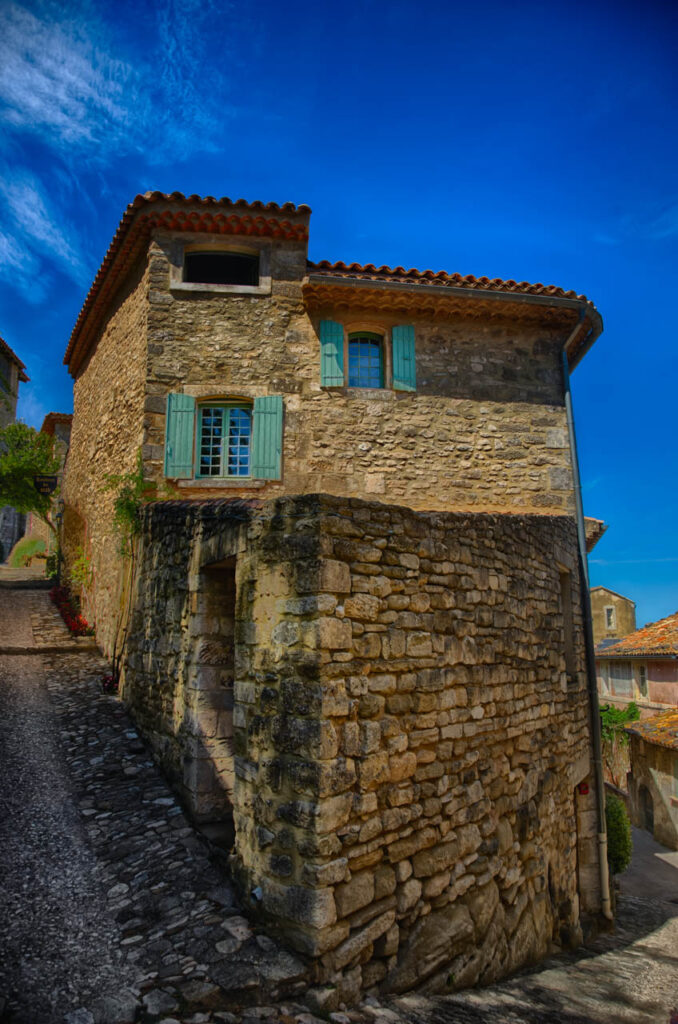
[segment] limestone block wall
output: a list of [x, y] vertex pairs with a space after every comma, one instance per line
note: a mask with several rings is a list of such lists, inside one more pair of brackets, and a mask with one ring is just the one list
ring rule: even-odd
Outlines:
[[119, 618], [124, 567], [119, 552], [119, 540], [113, 525], [113, 492], [106, 489], [106, 475], [134, 472], [137, 452], [141, 447], [143, 435], [143, 410], [146, 370], [147, 273], [144, 261], [131, 276], [116, 300], [114, 309], [93, 352], [74, 383], [74, 413], [70, 447], [63, 483], [63, 497], [66, 504], [62, 537], [66, 574], [81, 547], [92, 559], [94, 583], [91, 591], [92, 607], [87, 610], [90, 617], [96, 618], [98, 643], [110, 655]]
[[629, 798], [628, 804], [631, 821], [636, 826], [650, 831], [659, 842], [672, 849], [678, 850], [678, 750], [646, 742], [637, 735], [629, 734], [630, 771], [627, 778]]
[[[271, 253], [272, 288], [269, 296], [179, 292], [171, 287], [171, 267], [177, 262], [177, 237], [157, 233], [152, 245], [148, 324], [149, 355], [144, 427], [144, 451], [149, 473], [162, 479], [166, 394], [182, 390], [199, 400], [218, 396], [250, 399], [273, 392], [284, 396], [283, 474], [280, 482], [268, 481], [254, 492], [260, 497], [319, 492], [389, 501], [416, 508], [572, 512], [572, 483], [565, 414], [560, 351], [570, 327], [505, 319], [484, 320], [457, 313], [447, 319], [416, 317], [417, 392], [321, 387], [318, 324], [323, 316], [384, 332], [404, 320], [401, 316], [329, 308], [309, 315], [302, 298], [302, 280], [306, 270], [304, 245], [277, 242]], [[182, 481], [179, 489], [184, 497], [213, 497], [216, 490]], [[253, 488], [228, 480], [223, 493], [250, 495]]]
[[[148, 511], [123, 693], [163, 761], [181, 778], [200, 716], [187, 723], [201, 611], [192, 596], [205, 586], [206, 572], [232, 571], [235, 579], [232, 799], [236, 836], [234, 867], [248, 907], [314, 961], [316, 983], [310, 997], [327, 1010], [370, 989], [447, 991], [497, 978], [547, 953], [552, 941], [568, 944], [579, 939], [581, 912], [597, 913], [599, 904], [594, 781], [590, 768], [589, 715], [574, 522], [566, 517], [414, 512], [405, 508], [317, 495], [267, 502], [256, 508], [239, 505], [157, 505]], [[203, 627], [214, 641], [215, 622], [208, 618]]]

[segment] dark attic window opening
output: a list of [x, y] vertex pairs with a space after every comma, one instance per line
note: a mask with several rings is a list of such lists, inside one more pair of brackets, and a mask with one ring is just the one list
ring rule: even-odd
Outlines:
[[228, 252], [191, 252], [185, 254], [184, 273], [184, 281], [191, 283], [216, 284], [255, 286], [259, 285], [259, 254], [252, 254]]

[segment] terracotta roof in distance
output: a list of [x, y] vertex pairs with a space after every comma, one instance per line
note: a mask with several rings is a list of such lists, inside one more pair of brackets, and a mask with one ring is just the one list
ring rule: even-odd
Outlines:
[[667, 617], [649, 624], [625, 636], [597, 653], [606, 657], [636, 657], [640, 656], [657, 657], [678, 657], [678, 612]]
[[22, 382], [29, 382], [30, 378], [25, 374], [25, 365], [7, 343], [0, 336], [0, 353], [4, 355], [7, 359], [14, 363], [18, 368], [18, 379]]
[[57, 423], [71, 424], [73, 419], [73, 414], [60, 413], [56, 412], [50, 412], [45, 417], [39, 431], [53, 436], [55, 432], [55, 427]]
[[672, 749], [678, 750], [678, 709], [663, 712], [646, 719], [629, 724], [626, 728], [626, 732], [637, 735], [646, 742]]

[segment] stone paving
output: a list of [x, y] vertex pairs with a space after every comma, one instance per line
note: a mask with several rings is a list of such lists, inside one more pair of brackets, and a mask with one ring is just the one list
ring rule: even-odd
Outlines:
[[[74, 654], [64, 627], [43, 592], [0, 590], [0, 646], [36, 643], [50, 650], [35, 656], [0, 657], [0, 738], [2, 819], [0, 823], [0, 864], [4, 885], [0, 942], [0, 1020], [5, 1024], [152, 1024], [320, 1024], [320, 1018], [303, 1005], [307, 984], [306, 964], [246, 922], [230, 885], [223, 859], [188, 822], [119, 701], [101, 692], [102, 660], [84, 649]], [[328, 1014], [334, 1024], [362, 1024], [373, 1021], [395, 1024], [525, 1024], [625, 1021], [667, 1024], [678, 1002], [678, 886], [664, 898], [644, 898], [636, 879], [633, 893], [622, 895], [615, 933], [603, 935], [575, 954], [564, 955], [493, 988], [441, 997], [407, 996], [391, 1000], [369, 998], [356, 1009]]]

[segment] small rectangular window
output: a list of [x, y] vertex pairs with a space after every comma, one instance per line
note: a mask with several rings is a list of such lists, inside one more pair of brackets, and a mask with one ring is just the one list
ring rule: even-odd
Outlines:
[[382, 339], [379, 335], [367, 333], [349, 334], [348, 351], [348, 358], [349, 364], [348, 381], [349, 387], [380, 388], [384, 387], [383, 360]]
[[184, 259], [184, 281], [191, 283], [245, 285], [259, 285], [259, 255], [235, 252], [203, 251], [205, 252], [186, 252]]
[[632, 685], [633, 677], [632, 666], [630, 662], [618, 661], [610, 661], [610, 680], [614, 694], [624, 696], [632, 696]]
[[252, 426], [251, 408], [216, 406], [202, 406], [200, 411], [199, 438], [199, 477], [249, 476]]
[[647, 671], [647, 666], [641, 663], [638, 667], [638, 686], [641, 696], [646, 697], [648, 696]]
[[616, 619], [615, 608], [612, 606], [605, 606], [605, 613], [606, 627], [609, 631], [616, 628]]

